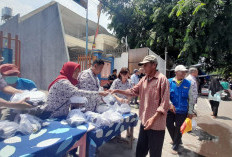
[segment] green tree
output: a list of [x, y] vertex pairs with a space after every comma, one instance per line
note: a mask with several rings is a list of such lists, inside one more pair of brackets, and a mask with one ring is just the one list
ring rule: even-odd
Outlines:
[[148, 37], [149, 33], [148, 30], [150, 30], [152, 26], [152, 21], [148, 18], [151, 18], [149, 16], [152, 12], [153, 5], [154, 5], [151, 1], [147, 0], [136, 0], [132, 1], [128, 0], [100, 0], [103, 5], [103, 10], [109, 14], [110, 16], [111, 22], [108, 27], [113, 30], [117, 38], [120, 39], [123, 37], [127, 36], [128, 37], [128, 41], [130, 45], [130, 48], [136, 48], [141, 47], [146, 45], [146, 42], [149, 36]]
[[102, 0], [104, 11], [108, 13], [112, 21], [108, 28], [113, 29], [118, 39], [124, 36], [128, 36], [129, 44], [131, 48], [144, 47], [149, 47], [158, 54], [163, 56], [165, 47], [168, 47], [169, 56], [177, 63], [182, 63], [186, 65], [196, 64], [200, 61], [206, 64], [206, 71], [213, 71], [214, 69], [218, 69], [228, 74], [228, 71], [232, 71], [231, 59], [232, 57], [232, 5], [230, 0], [152, 0]]
[[192, 56], [201, 57], [206, 66], [206, 71], [212, 71], [216, 68], [217, 69], [221, 69], [222, 73], [229, 75], [232, 70], [231, 60], [232, 54], [232, 2], [229, 0], [180, 0], [175, 6], [170, 14], [170, 18], [176, 16], [179, 20], [184, 18], [190, 19], [187, 26], [185, 30], [185, 35], [183, 39], [183, 46], [180, 52], [180, 56], [183, 58], [187, 58], [187, 63], [192, 63], [197, 59]]

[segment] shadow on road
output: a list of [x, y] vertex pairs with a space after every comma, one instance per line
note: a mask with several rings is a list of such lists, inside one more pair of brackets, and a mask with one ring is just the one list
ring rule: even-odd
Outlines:
[[199, 154], [195, 152], [193, 152], [193, 151], [183, 147], [184, 146], [180, 146], [180, 148], [179, 157], [204, 157], [204, 156]]
[[224, 116], [217, 116], [217, 119], [230, 120], [232, 120], [231, 118]]
[[227, 157], [231, 157], [232, 151], [232, 145], [231, 141], [232, 137], [232, 132], [228, 128], [218, 124], [211, 124], [199, 123], [198, 126], [202, 129], [199, 129], [191, 133], [192, 134], [199, 137], [199, 140], [203, 142], [203, 143], [200, 148], [199, 153], [200, 154], [204, 156], [217, 157], [215, 156]]

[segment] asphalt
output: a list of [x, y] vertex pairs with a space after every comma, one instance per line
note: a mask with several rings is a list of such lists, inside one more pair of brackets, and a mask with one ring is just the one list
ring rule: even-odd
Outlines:
[[[162, 157], [174, 157], [179, 156], [188, 157], [199, 157], [203, 156], [216, 157], [231, 157], [232, 155], [232, 101], [222, 101], [219, 107], [218, 118], [214, 120], [211, 116], [211, 111], [209, 103], [206, 97], [199, 97], [197, 105], [195, 107], [197, 114], [196, 120], [198, 125], [196, 130], [193, 130], [192, 132], [184, 134], [182, 138], [183, 145], [180, 147], [178, 155], [171, 154], [171, 139], [167, 130], [166, 130], [164, 143], [162, 153]], [[134, 139], [132, 150], [127, 143], [123, 143], [117, 140], [113, 140], [105, 144], [98, 149], [97, 157], [134, 157], [135, 155], [137, 140], [139, 131], [140, 121], [136, 127], [135, 126], [134, 133]], [[138, 109], [132, 108], [132, 112], [138, 113]], [[122, 134], [122, 138], [126, 138], [126, 130]], [[146, 156], [149, 157], [149, 154]]]

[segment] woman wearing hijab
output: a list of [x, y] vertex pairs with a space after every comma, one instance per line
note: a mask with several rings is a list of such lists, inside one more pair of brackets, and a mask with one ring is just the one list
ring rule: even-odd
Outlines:
[[223, 88], [220, 83], [218, 79], [214, 78], [212, 78], [212, 79], [209, 86], [209, 94], [208, 98], [211, 105], [212, 110], [213, 112], [212, 114], [213, 118], [216, 118], [217, 116], [219, 104], [221, 100], [221, 94], [223, 90]]
[[[101, 98], [100, 95], [104, 96], [108, 94], [107, 92], [101, 91], [103, 92], [93, 91], [89, 91], [79, 90], [76, 86], [78, 82], [77, 81], [77, 77], [80, 71], [80, 65], [74, 62], [68, 62], [63, 65], [63, 66], [60, 72], [60, 74], [49, 86], [49, 92], [46, 106], [43, 110], [43, 118], [52, 118], [64, 116], [67, 116], [70, 106], [70, 98], [74, 96], [86, 97], [88, 99], [93, 99], [98, 102], [101, 102]], [[96, 106], [90, 105], [92, 104], [89, 104], [84, 108], [88, 111], [94, 111]]]

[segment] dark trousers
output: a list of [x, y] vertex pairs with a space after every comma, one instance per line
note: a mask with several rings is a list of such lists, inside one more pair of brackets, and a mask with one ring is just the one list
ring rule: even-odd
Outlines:
[[147, 153], [148, 155], [148, 150], [150, 154], [150, 157], [161, 157], [163, 144], [164, 140], [165, 132], [165, 130], [158, 131], [156, 130], [144, 130], [144, 126], [142, 125], [141, 124], [136, 150], [136, 157], [146, 157]]
[[172, 148], [173, 150], [177, 150], [181, 142], [182, 135], [180, 131], [180, 128], [183, 123], [187, 117], [187, 114], [176, 114], [178, 113], [174, 114], [173, 112], [169, 111], [168, 110], [167, 121], [167, 128], [173, 142], [173, 146]]
[[213, 112], [213, 116], [217, 116], [218, 112], [219, 102], [217, 101], [210, 100], [211, 108]]
[[134, 104], [138, 104], [138, 96], [134, 96], [136, 97], [132, 97], [131, 103]]

